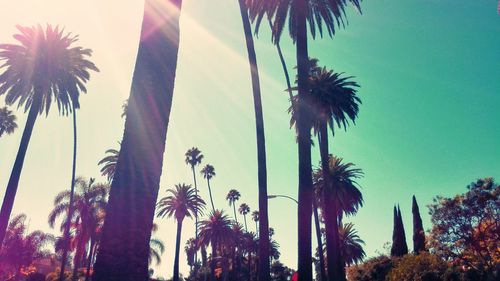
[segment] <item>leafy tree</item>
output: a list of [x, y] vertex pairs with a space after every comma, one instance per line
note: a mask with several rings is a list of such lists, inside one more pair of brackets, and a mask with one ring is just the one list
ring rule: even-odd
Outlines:
[[158, 203], [157, 208], [158, 208], [157, 217], [170, 217], [174, 216], [177, 221], [177, 230], [175, 254], [173, 274], [173, 281], [179, 281], [179, 259], [181, 239], [182, 224], [185, 217], [191, 218], [196, 216], [201, 213], [206, 203], [196, 194], [196, 190], [189, 185], [183, 184], [177, 184], [174, 189], [168, 189], [167, 191], [170, 195], [161, 199]]
[[210, 180], [215, 176], [216, 176], [215, 170], [213, 166], [209, 164], [206, 164], [201, 170], [201, 172], [203, 176], [207, 181], [207, 185], [208, 187], [209, 193], [212, 209], [212, 211], [215, 211], [214, 202], [213, 204], [213, 199], [211, 191]]
[[418, 255], [409, 254], [395, 260], [393, 269], [389, 273], [387, 280], [388, 281], [440, 281], [447, 270], [448, 266], [445, 262], [438, 257], [427, 253], [422, 253]]
[[16, 117], [9, 108], [5, 106], [1, 108], [0, 109], [0, 136], [1, 138], [4, 133], [7, 134], [12, 134], [17, 128]]
[[243, 215], [244, 219], [245, 227], [245, 229], [248, 233], [248, 230], [246, 216], [249, 212], [250, 214], [250, 207], [245, 203], [244, 203], [240, 205], [239, 210], [238, 210], [241, 215]]
[[235, 221], [238, 222], [237, 216], [236, 213], [236, 201], [238, 201], [240, 199], [241, 195], [236, 189], [231, 189], [228, 193], [226, 197], [226, 199], [229, 203], [230, 204], [228, 205], [233, 207]]
[[[358, 0], [341, 0], [323, 1], [301, 0], [296, 1], [288, 0], [284, 1], [278, 0], [249, 0], [250, 16], [256, 21], [257, 31], [263, 16], [273, 19], [272, 29], [274, 43], [279, 41], [287, 20], [291, 36], [296, 46], [298, 78], [298, 94], [299, 100], [304, 101], [297, 104], [297, 121], [299, 168], [299, 214], [298, 245], [299, 267], [298, 279], [304, 281], [312, 281], [311, 224], [312, 202], [313, 196], [311, 162], [311, 130], [309, 106], [305, 100], [309, 93], [308, 76], [308, 39], [307, 22], [313, 38], [316, 34], [316, 26], [321, 36], [324, 24], [330, 36], [334, 34], [336, 26], [343, 26], [345, 17], [344, 9], [347, 3], [351, 2], [359, 9], [360, 4]], [[328, 276], [333, 280], [345, 280], [342, 273], [338, 267]]]
[[467, 192], [450, 198], [439, 196], [434, 198], [433, 204], [429, 205], [431, 220], [433, 224], [430, 243], [432, 251], [446, 259], [482, 272], [488, 272], [494, 269], [500, 262], [500, 210], [500, 186], [491, 178], [484, 178], [472, 183], [467, 186]]
[[121, 148], [112, 185], [100, 247], [97, 257], [93, 281], [127, 281], [146, 280], [148, 276], [148, 265], [149, 245], [154, 216], [165, 149], [166, 137], [172, 104], [180, 36], [179, 25], [182, 4], [182, 0], [144, 0], [145, 4], [138, 52], [132, 82]]
[[5, 280], [20, 280], [22, 273], [22, 269], [32, 265], [33, 262], [47, 257], [51, 254], [46, 250], [45, 246], [54, 242], [54, 237], [38, 230], [27, 234], [26, 215], [21, 214], [16, 216], [10, 221], [0, 254], [0, 263], [1, 267], [7, 267], [11, 269], [7, 271], [10, 272], [9, 276], [4, 276]]
[[359, 265], [352, 266], [348, 268], [348, 279], [351, 281], [386, 281], [386, 278], [393, 266], [393, 261], [389, 257], [385, 256], [379, 256], [377, 257], [371, 258]]
[[4, 94], [7, 105], [18, 103], [18, 107], [24, 106], [25, 111], [29, 111], [18, 152], [8, 183], [0, 212], [0, 241], [3, 241], [17, 190], [24, 161], [31, 135], [38, 115], [44, 112], [48, 114], [52, 101], [56, 101], [60, 114], [65, 115], [72, 111], [74, 115], [74, 126], [76, 126], [75, 111], [79, 106], [78, 98], [80, 91], [86, 92], [85, 83], [89, 80], [89, 70], [98, 71], [94, 64], [87, 59], [92, 54], [91, 50], [73, 46], [78, 37], [66, 34], [58, 28], [47, 25], [45, 31], [40, 25], [35, 27], [27, 27], [17, 26], [20, 33], [14, 36], [21, 44], [0, 44], [0, 59], [3, 63], [0, 68], [5, 70], [0, 76], [0, 96]]
[[271, 274], [271, 280], [274, 281], [289, 281], [293, 273], [293, 271], [280, 262], [276, 261], [271, 264], [270, 272]]
[[412, 198], [412, 203], [413, 225], [413, 252], [417, 254], [422, 251], [426, 251], [425, 244], [425, 233], [423, 227], [422, 221], [419, 210], [419, 206], [414, 195]]

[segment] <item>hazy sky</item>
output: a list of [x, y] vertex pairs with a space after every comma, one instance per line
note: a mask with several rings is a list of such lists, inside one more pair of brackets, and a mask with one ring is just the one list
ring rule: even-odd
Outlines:
[[[370, 257], [383, 250], [383, 244], [392, 238], [392, 204], [401, 203], [408, 241], [411, 248], [411, 196], [415, 194], [420, 204], [425, 228], [431, 227], [426, 207], [435, 195], [451, 195], [465, 191], [465, 186], [479, 177], [492, 176], [500, 180], [500, 110], [500, 21], [495, 0], [466, 1], [462, 0], [375, 0], [363, 2], [363, 16], [349, 10], [349, 26], [336, 34], [335, 38], [310, 41], [310, 56], [319, 58], [321, 65], [355, 76], [361, 87], [359, 94], [363, 102], [357, 124], [344, 133], [338, 129], [330, 148], [331, 152], [355, 164], [366, 173], [360, 181], [366, 204], [352, 220], [366, 244], [365, 249]], [[243, 194], [239, 203], [246, 202], [254, 210], [257, 205], [257, 182], [255, 128], [249, 69], [237, 0], [184, 0], [181, 23], [181, 40], [173, 107], [168, 133], [160, 196], [176, 183], [192, 183], [191, 172], [184, 162], [184, 152], [195, 145], [205, 154], [204, 163], [214, 164], [217, 175], [212, 182], [215, 206], [230, 211], [225, 195], [229, 189], [236, 188]], [[122, 135], [121, 104], [128, 96], [138, 43], [144, 0], [73, 0], [19, 0], [2, 2], [0, 22], [0, 43], [12, 43], [16, 25], [58, 24], [81, 37], [77, 44], [95, 50], [92, 59], [102, 72], [93, 75], [88, 85], [88, 94], [81, 97], [81, 109], [78, 116], [79, 135], [77, 173], [86, 177], [96, 177], [102, 181], [97, 164], [107, 148], [117, 148]], [[48, 117], [38, 117], [27, 154], [13, 213], [26, 213], [30, 219], [30, 229], [50, 230], [46, 221], [55, 195], [70, 186], [72, 133], [71, 118], [59, 116], [54, 106]], [[288, 103], [284, 79], [275, 48], [270, 43], [268, 30], [264, 27], [256, 42], [262, 85], [268, 160], [268, 185], [270, 194], [297, 195], [297, 151], [293, 130], [289, 129]], [[284, 264], [293, 267], [296, 263], [296, 206], [291, 200], [274, 199], [269, 202], [270, 225], [275, 228]], [[24, 126], [25, 114], [17, 110], [19, 128], [15, 134], [0, 138], [0, 196], [4, 193]], [[174, 219], [157, 220], [161, 229], [154, 235], [165, 242], [166, 249], [161, 266], [155, 268], [155, 275], [171, 277], [175, 236]], [[294, 65], [294, 49], [287, 37], [283, 37], [283, 47], [291, 72]], [[182, 241], [194, 235], [193, 221], [185, 220]], [[189, 272], [183, 250], [181, 256], [181, 273]], [[200, 179], [201, 194], [208, 200], [206, 184]], [[318, 150], [313, 147], [313, 162], [318, 163]]]

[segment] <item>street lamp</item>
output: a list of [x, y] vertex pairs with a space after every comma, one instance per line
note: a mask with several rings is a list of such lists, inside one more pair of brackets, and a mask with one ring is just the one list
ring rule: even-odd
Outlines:
[[286, 198], [291, 200], [298, 204], [298, 201], [295, 199], [289, 196], [285, 195], [268, 195], [267, 197], [268, 199], [272, 199], [281, 197], [282, 198]]

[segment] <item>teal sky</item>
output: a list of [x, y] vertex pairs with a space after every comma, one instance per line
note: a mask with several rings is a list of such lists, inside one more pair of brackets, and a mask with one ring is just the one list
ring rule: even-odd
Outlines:
[[[360, 181], [366, 204], [352, 220], [366, 244], [368, 257], [384, 251], [383, 244], [391, 240], [393, 203], [401, 204], [408, 241], [411, 248], [411, 196], [415, 194], [420, 205], [425, 228], [431, 227], [426, 207], [436, 195], [450, 196], [464, 191], [467, 184], [480, 177], [493, 176], [500, 180], [500, 110], [500, 20], [496, 0], [467, 1], [463, 0], [364, 1], [362, 16], [349, 9], [349, 27], [339, 30], [333, 39], [327, 38], [310, 41], [310, 56], [319, 58], [320, 64], [355, 77], [361, 86], [359, 94], [363, 102], [357, 123], [345, 132], [337, 130], [330, 151], [355, 164], [366, 173]], [[205, 154], [204, 163], [214, 164], [217, 173], [213, 186], [216, 207], [230, 211], [225, 195], [229, 189], [236, 188], [243, 194], [239, 203], [247, 202], [254, 211], [257, 205], [257, 181], [255, 129], [249, 70], [237, 1], [184, 0], [181, 22], [181, 41], [172, 115], [168, 133], [160, 196], [177, 182], [192, 183], [190, 169], [184, 163], [184, 151], [195, 145]], [[0, 22], [0, 43], [12, 43], [16, 25], [58, 24], [81, 37], [77, 44], [94, 50], [93, 60], [102, 72], [93, 75], [88, 85], [88, 94], [81, 97], [82, 108], [79, 113], [78, 175], [101, 179], [97, 165], [107, 148], [117, 148], [123, 132], [123, 121], [120, 117], [122, 103], [128, 96], [138, 43], [143, 0], [109, 1], [20, 0], [3, 4]], [[52, 111], [47, 118], [41, 117], [37, 120], [27, 155], [13, 213], [25, 212], [31, 219], [29, 228], [49, 231], [47, 219], [55, 194], [70, 187], [72, 133], [71, 120]], [[269, 31], [265, 27], [256, 42], [262, 85], [268, 160], [268, 185], [270, 194], [284, 194], [297, 197], [297, 151], [293, 130], [289, 129], [288, 103], [285, 83], [275, 48], [270, 44]], [[284, 263], [294, 268], [296, 261], [296, 206], [288, 199], [272, 199], [270, 203], [270, 225], [275, 228]], [[18, 110], [19, 128], [15, 134], [0, 139], [0, 195], [4, 193], [25, 122], [25, 114]], [[161, 229], [154, 235], [167, 243], [161, 266], [155, 268], [157, 276], [171, 277], [175, 236], [174, 220], [158, 220]], [[290, 72], [294, 64], [294, 48], [285, 36], [283, 46]], [[182, 241], [190, 237], [194, 231], [193, 223], [186, 219]], [[186, 258], [182, 252], [181, 272], [187, 274]], [[205, 182], [199, 181], [202, 195], [208, 198]], [[313, 162], [318, 164], [318, 150], [313, 148]]]

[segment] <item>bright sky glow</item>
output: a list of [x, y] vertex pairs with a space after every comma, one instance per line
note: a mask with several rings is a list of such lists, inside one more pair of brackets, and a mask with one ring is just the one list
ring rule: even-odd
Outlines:
[[[424, 220], [424, 228], [431, 227], [426, 207], [435, 195], [452, 195], [464, 191], [467, 184], [480, 177], [493, 176], [500, 180], [500, 110], [500, 19], [496, 0], [467, 1], [443, 0], [372, 1], [364, 1], [363, 16], [349, 11], [349, 27], [339, 31], [333, 40], [328, 38], [310, 41], [310, 56], [319, 58], [320, 64], [355, 77], [361, 86], [360, 95], [363, 101], [358, 122], [345, 133], [339, 130], [331, 143], [330, 151], [363, 169], [365, 176], [361, 181], [366, 204], [352, 221], [366, 243], [365, 251], [372, 257], [392, 236], [392, 204], [400, 203], [409, 244], [411, 240], [411, 195], [416, 194]], [[230, 209], [225, 199], [228, 189], [237, 188], [243, 195], [238, 203], [248, 203], [253, 211], [257, 205], [257, 179], [255, 129], [249, 67], [247, 63], [242, 24], [236, 0], [184, 0], [181, 23], [181, 41], [173, 106], [167, 140], [160, 195], [177, 183], [192, 183], [191, 172], [184, 162], [184, 152], [195, 145], [205, 154], [204, 162], [214, 165], [217, 175], [211, 182], [216, 208]], [[81, 97], [81, 109], [78, 116], [78, 147], [77, 174], [102, 180], [97, 163], [108, 148], [117, 148], [123, 132], [123, 121], [120, 117], [122, 102], [128, 98], [142, 19], [143, 0], [117, 1], [18, 0], [2, 3], [0, 23], [0, 43], [12, 43], [16, 25], [57, 24], [80, 37], [78, 45], [94, 50], [92, 60], [101, 71], [93, 75], [88, 85], [88, 94]], [[49, 231], [47, 219], [55, 194], [69, 187], [71, 175], [72, 137], [71, 119], [59, 116], [54, 107], [48, 118], [38, 118], [28, 150], [13, 213], [26, 213], [30, 219], [30, 228]], [[267, 30], [263, 27], [256, 45], [262, 87], [268, 159], [268, 185], [270, 194], [283, 194], [296, 197], [297, 183], [297, 151], [293, 130], [289, 130], [288, 101], [281, 66]], [[291, 200], [274, 199], [269, 202], [270, 225], [275, 228], [284, 264], [293, 267], [296, 263], [296, 206]], [[17, 110], [19, 128], [15, 134], [0, 138], [0, 195], [3, 195], [19, 144], [26, 115]], [[155, 268], [155, 276], [171, 277], [175, 243], [174, 219], [156, 220], [160, 227], [155, 236], [165, 241], [166, 249], [161, 266]], [[290, 72], [294, 64], [294, 50], [287, 37], [283, 36], [283, 46]], [[182, 240], [186, 241], [194, 232], [193, 222], [185, 220]], [[207, 183], [199, 179], [201, 195], [208, 199]], [[189, 273], [183, 249], [180, 264], [182, 273]], [[316, 146], [313, 150], [313, 163], [318, 163], [318, 152]]]

